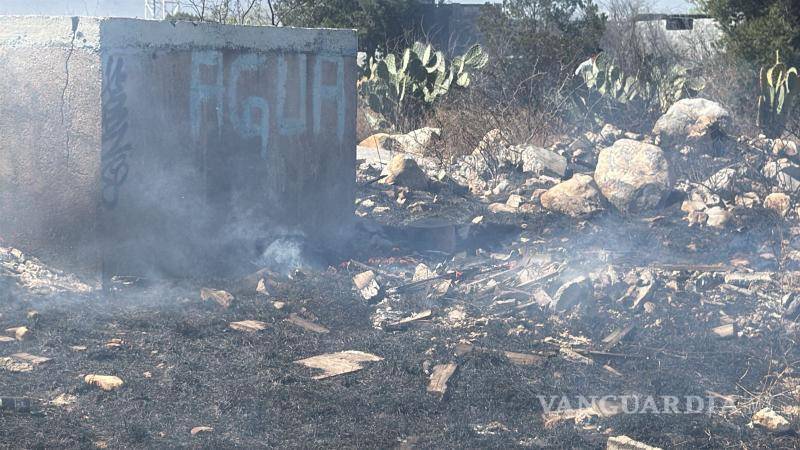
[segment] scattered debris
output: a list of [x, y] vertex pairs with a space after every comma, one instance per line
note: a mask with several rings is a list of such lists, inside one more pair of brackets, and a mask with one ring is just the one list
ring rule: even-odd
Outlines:
[[323, 373], [312, 377], [312, 379], [319, 380], [339, 375], [358, 371], [364, 369], [360, 363], [382, 361], [381, 357], [365, 352], [349, 350], [347, 351], [324, 354], [308, 358], [295, 361], [295, 363], [303, 365], [310, 368], [321, 369]]
[[733, 323], [727, 324], [716, 327], [711, 330], [717, 337], [722, 338], [729, 338], [735, 336], [735, 327]]
[[252, 333], [264, 330], [268, 327], [267, 323], [255, 320], [244, 320], [246, 321], [231, 322], [229, 325], [230, 328], [239, 331], [248, 332]]
[[291, 313], [289, 317], [285, 320], [308, 331], [324, 334], [330, 332], [330, 330], [323, 326], [305, 319], [294, 313]]
[[553, 297], [553, 300], [550, 306], [552, 310], [560, 311], [564, 311], [592, 299], [593, 295], [593, 289], [591, 281], [585, 276], [580, 276], [565, 283], [561, 286]]
[[207, 288], [201, 288], [201, 300], [206, 301], [212, 300], [220, 306], [224, 308], [229, 308], [234, 300], [233, 295], [223, 290], [215, 290]]
[[194, 427], [190, 430], [190, 434], [193, 436], [202, 433], [210, 433], [214, 431], [214, 428], [207, 426], [196, 426], [198, 427]]
[[384, 328], [388, 330], [398, 330], [402, 329], [415, 322], [429, 319], [432, 315], [432, 310], [428, 309], [404, 318], [398, 321], [387, 324]]
[[377, 299], [380, 293], [381, 288], [376, 279], [376, 276], [372, 269], [358, 274], [353, 279], [354, 285], [361, 295], [363, 299], [369, 302]]
[[768, 407], [766, 407], [755, 413], [752, 418], [751, 426], [759, 426], [769, 431], [778, 433], [787, 431], [791, 429], [789, 421]]
[[29, 332], [29, 329], [25, 326], [15, 327], [9, 328], [5, 330], [7, 334], [13, 335], [17, 341], [21, 341], [25, 339]]
[[441, 364], [434, 366], [430, 377], [430, 381], [427, 388], [427, 392], [443, 396], [447, 389], [447, 384], [449, 380], [455, 372], [457, 368], [457, 364], [453, 363], [448, 363], [446, 364]]
[[609, 450], [660, 450], [662, 448], [650, 446], [641, 442], [634, 440], [627, 436], [621, 435], [623, 436], [617, 436], [609, 437], [606, 449]]
[[104, 391], [112, 391], [121, 387], [125, 384], [122, 379], [116, 376], [90, 374], [84, 377], [84, 381], [86, 384], [95, 386], [99, 388]]

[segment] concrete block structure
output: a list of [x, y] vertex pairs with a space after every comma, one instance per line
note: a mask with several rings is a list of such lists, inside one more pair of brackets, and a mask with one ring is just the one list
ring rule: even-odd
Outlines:
[[115, 275], [147, 276], [154, 272], [175, 276], [192, 276], [216, 271], [244, 258], [255, 240], [285, 229], [313, 238], [327, 241], [341, 235], [352, 219], [355, 186], [356, 34], [351, 30], [305, 29], [236, 26], [107, 18], [0, 16], [0, 240], [55, 264], [109, 277]]

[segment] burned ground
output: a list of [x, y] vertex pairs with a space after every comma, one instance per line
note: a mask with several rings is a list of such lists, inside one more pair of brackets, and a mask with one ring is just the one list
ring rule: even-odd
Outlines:
[[[688, 231], [686, 224], [645, 220], [622, 223], [612, 217], [578, 224], [551, 216], [548, 226], [519, 228], [516, 233], [495, 233], [503, 238], [485, 245], [486, 254], [449, 256], [399, 247], [375, 255], [363, 247], [354, 258], [320, 272], [295, 272], [292, 276], [266, 275], [268, 294], [244, 290], [235, 282], [162, 282], [122, 287], [107, 295], [93, 293], [34, 295], [6, 276], [8, 298], [0, 307], [2, 328], [27, 325], [31, 332], [20, 341], [0, 344], [3, 356], [23, 352], [53, 359], [26, 372], [0, 370], [1, 396], [33, 398], [32, 412], [4, 410], [0, 420], [4, 448], [78, 447], [141, 448], [164, 447], [410, 447], [431, 448], [522, 447], [600, 448], [610, 435], [625, 435], [660, 448], [798, 447], [794, 432], [776, 434], [746, 425], [754, 412], [768, 405], [796, 421], [799, 401], [794, 368], [798, 355], [794, 336], [780, 316], [780, 294], [792, 278], [733, 286], [731, 259], [748, 255], [761, 272], [775, 270], [774, 261], [759, 262], [759, 252], [781, 225], [765, 218], [751, 234]], [[728, 410], [707, 414], [628, 414], [576, 417], [546, 422], [540, 396], [668, 395], [709, 397], [709, 392], [733, 398]], [[534, 281], [517, 290], [543, 290], [552, 294], [575, 272], [598, 271], [602, 266], [624, 271], [646, 268], [654, 273], [654, 292], [636, 309], [614, 283], [603, 289], [595, 280], [595, 293], [577, 308], [555, 314], [512, 293], [523, 269], [532, 270]], [[295, 361], [317, 354], [355, 349], [380, 356], [384, 360], [364, 364], [365, 369], [321, 380]], [[376, 270], [386, 299], [367, 303], [354, 288], [350, 279], [367, 265]], [[439, 279], [450, 279], [453, 285], [444, 295], [432, 295], [429, 283], [410, 283], [410, 276], [419, 262], [437, 268]], [[458, 366], [443, 396], [426, 392], [432, 366], [452, 362]], [[236, 293], [229, 309], [199, 298], [204, 283]], [[116, 375], [126, 384], [108, 393], [83, 382], [85, 373]], [[373, 326], [379, 310], [385, 315], [383, 323], [431, 308], [431, 317], [397, 328]], [[229, 322], [252, 319], [268, 323], [266, 330], [250, 333], [230, 329]], [[293, 313], [326, 327], [330, 333], [315, 333], [285, 321]], [[710, 331], [724, 320], [734, 323], [738, 334], [724, 340]], [[616, 346], [603, 346], [603, 339], [616, 329], [629, 326], [631, 330]], [[504, 354], [508, 351], [541, 357], [522, 365]], [[633, 252], [645, 241], [662, 250]], [[480, 279], [495, 279], [499, 288], [486, 290]], [[214, 431], [189, 433], [198, 426], [210, 426]], [[485, 223], [479, 227], [485, 235], [497, 224]], [[547, 276], [553, 262], [561, 269]]]

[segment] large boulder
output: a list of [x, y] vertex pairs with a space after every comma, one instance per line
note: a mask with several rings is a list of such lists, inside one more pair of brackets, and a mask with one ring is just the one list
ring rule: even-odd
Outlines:
[[441, 130], [437, 128], [426, 127], [403, 134], [394, 134], [378, 133], [368, 137], [358, 144], [359, 146], [378, 150], [393, 152], [408, 153], [425, 156], [436, 141], [440, 138]]
[[386, 176], [381, 182], [388, 184], [405, 187], [415, 190], [426, 190], [429, 186], [429, 178], [419, 166], [415, 160], [404, 156], [402, 153], [394, 156], [388, 165], [385, 169]]
[[657, 146], [627, 139], [620, 139], [612, 146], [604, 149], [600, 152], [594, 178], [597, 185], [604, 196], [618, 209], [622, 212], [635, 214], [656, 208], [663, 202], [672, 189], [673, 181], [668, 162], [662, 150]]
[[716, 143], [727, 134], [731, 123], [731, 116], [729, 111], [716, 102], [701, 98], [693, 98], [680, 100], [671, 106], [666, 113], [659, 118], [654, 127], [653, 133], [661, 137], [661, 145], [672, 147], [678, 147], [686, 145], [702, 151], [709, 151], [716, 148]]
[[545, 209], [578, 218], [585, 218], [604, 210], [604, 200], [601, 193], [594, 180], [591, 176], [583, 174], [575, 174], [572, 178], [553, 187], [541, 195], [540, 202]]

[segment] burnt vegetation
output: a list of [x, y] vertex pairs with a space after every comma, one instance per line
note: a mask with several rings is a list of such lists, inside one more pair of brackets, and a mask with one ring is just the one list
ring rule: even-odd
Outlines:
[[[800, 155], [797, 147], [798, 35], [791, 2], [765, 2], [702, 1], [703, 20], [717, 21], [709, 35], [686, 33], [676, 40], [657, 20], [642, 20], [645, 4], [613, 0], [603, 8], [585, 0], [511, 0], [483, 7], [477, 25], [481, 44], [448, 46], [427, 33], [417, 1], [193, 2], [174, 18], [242, 24], [358, 27], [363, 39], [360, 69], [356, 181], [355, 220], [347, 240], [334, 251], [301, 234], [260, 241], [257, 257], [230, 271], [243, 275], [222, 279], [166, 279], [117, 276], [102, 286], [46, 264], [5, 242], [0, 249], [0, 446], [11, 448], [328, 448], [797, 448], [800, 419], [799, 329], [800, 309]], [[659, 402], [652, 408], [626, 411], [625, 397]], [[764, 37], [770, 20], [778, 21], [775, 40]], [[665, 397], [680, 402], [676, 408], [664, 407]]]

